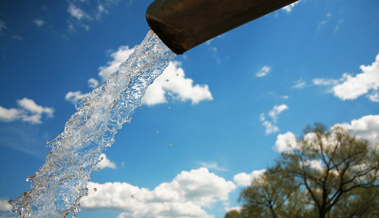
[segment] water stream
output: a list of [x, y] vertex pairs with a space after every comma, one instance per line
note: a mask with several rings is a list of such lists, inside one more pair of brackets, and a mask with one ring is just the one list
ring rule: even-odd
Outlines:
[[90, 178], [90, 174], [96, 167], [102, 151], [114, 143], [114, 136], [124, 123], [130, 122], [132, 113], [140, 104], [146, 89], [164, 70], [176, 55], [155, 35], [150, 30], [142, 43], [134, 48], [134, 53], [124, 62], [120, 66], [117, 72], [113, 73], [109, 79], [100, 86], [92, 91], [89, 96], [82, 99], [76, 105], [77, 112], [72, 115], [65, 125], [64, 131], [55, 138], [47, 143], [50, 153], [46, 156], [46, 161], [35, 174], [27, 178], [31, 185], [30, 189], [18, 198], [10, 201], [14, 212], [18, 213], [20, 217], [65, 217], [71, 212], [75, 215], [80, 209], [80, 202], [81, 197], [88, 194], [87, 184]]

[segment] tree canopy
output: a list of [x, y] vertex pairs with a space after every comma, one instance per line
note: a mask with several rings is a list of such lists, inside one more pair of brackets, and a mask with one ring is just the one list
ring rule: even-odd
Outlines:
[[379, 216], [379, 151], [378, 144], [371, 146], [367, 140], [357, 138], [341, 127], [334, 127], [329, 132], [323, 124], [316, 124], [312, 126], [307, 126], [304, 130], [304, 136], [293, 146], [288, 150], [281, 153], [274, 166], [268, 169], [259, 177], [253, 180], [250, 186], [242, 190], [239, 200], [243, 205], [240, 213], [241, 217], [330, 217], [366, 217]]

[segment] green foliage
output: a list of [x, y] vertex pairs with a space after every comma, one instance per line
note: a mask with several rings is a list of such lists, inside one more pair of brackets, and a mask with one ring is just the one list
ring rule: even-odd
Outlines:
[[238, 211], [236, 210], [230, 210], [232, 211], [228, 211], [225, 216], [225, 218], [240, 218], [241, 217]]
[[239, 201], [243, 204], [240, 217], [361, 217], [379, 216], [379, 162], [378, 145], [370, 146], [367, 140], [359, 139], [338, 126], [330, 131], [322, 124], [317, 123], [313, 126], [307, 126], [304, 130], [304, 136], [297, 143], [296, 148], [282, 153], [273, 167], [268, 169], [264, 174], [253, 180], [252, 184], [240, 193]]

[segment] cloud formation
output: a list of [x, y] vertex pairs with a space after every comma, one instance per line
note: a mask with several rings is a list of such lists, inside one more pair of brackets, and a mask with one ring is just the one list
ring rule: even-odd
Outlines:
[[288, 13], [291, 13], [293, 8], [300, 2], [300, 0], [296, 2], [295, 2], [284, 7], [282, 9]]
[[372, 145], [379, 143], [379, 115], [368, 115], [362, 117], [358, 119], [355, 119], [348, 123], [337, 124], [332, 127], [333, 128], [337, 126], [341, 126], [346, 129], [352, 132], [350, 133], [354, 135], [355, 135], [359, 138], [367, 139]]
[[271, 70], [271, 67], [269, 66], [263, 66], [256, 74], [257, 77], [263, 77], [267, 75]]
[[306, 81], [305, 81], [302, 79], [295, 81], [293, 86], [291, 87], [294, 89], [301, 89], [305, 87], [306, 85]]
[[44, 25], [45, 21], [39, 18], [40, 19], [36, 19], [32, 21], [37, 27], [40, 27]]
[[103, 15], [108, 13], [109, 9], [118, 3], [118, 0], [99, 0], [95, 1], [79, 0], [80, 1], [72, 0], [67, 0], [68, 4], [67, 11], [69, 15], [68, 26], [70, 31], [75, 31], [76, 27], [80, 27], [86, 30], [90, 30], [89, 22], [92, 21], [101, 20]]
[[88, 84], [90, 88], [96, 88], [99, 84], [99, 83], [96, 79], [92, 78], [91, 77], [88, 81]]
[[180, 67], [181, 63], [176, 61], [172, 61], [168, 66], [162, 74], [148, 87], [144, 96], [142, 99], [142, 103], [148, 105], [153, 105], [167, 102], [166, 95], [168, 95], [172, 98], [183, 102], [186, 101], [191, 101], [192, 104], [196, 104], [204, 100], [213, 100], [213, 98], [208, 86], [209, 85], [199, 85], [197, 84], [193, 85], [193, 80], [185, 77], [184, 70]]
[[278, 115], [283, 112], [283, 111], [288, 109], [288, 106], [284, 104], [280, 105], [275, 105], [271, 111], [269, 111], [268, 115], [271, 117], [272, 121], [268, 121], [264, 113], [260, 114], [260, 120], [262, 123], [262, 124], [266, 129], [265, 131], [266, 135], [270, 135], [268, 134], [279, 132], [279, 129], [277, 125], [276, 124], [278, 119]]
[[[349, 131], [353, 135], [357, 136], [358, 138], [367, 139], [373, 147], [379, 142], [379, 115], [368, 115], [360, 118], [352, 120], [350, 123], [343, 123], [332, 125], [331, 130], [337, 127], [341, 127]], [[277, 138], [274, 149], [279, 152], [287, 152], [297, 148], [297, 140], [295, 136], [292, 132], [286, 132], [288, 133], [278, 135]], [[305, 137], [305, 139], [309, 140], [313, 138], [315, 133], [308, 133]]]
[[99, 75], [102, 79], [104, 81], [108, 80], [111, 74], [117, 71], [121, 63], [123, 63], [129, 56], [131, 54], [134, 52], [134, 49], [128, 47], [130, 46], [120, 46], [117, 51], [111, 53], [110, 56], [112, 59], [112, 60], [107, 62], [107, 65], [101, 66], [99, 67], [100, 73], [99, 71]]
[[42, 120], [42, 115], [46, 115], [47, 119], [53, 117], [54, 109], [54, 108], [47, 107], [43, 107], [38, 105], [32, 100], [25, 97], [25, 98], [21, 99], [17, 101], [19, 108], [13, 108], [7, 109], [3, 107], [0, 106], [0, 121], [5, 122], [10, 122], [18, 120], [21, 120], [25, 122], [29, 122], [33, 124], [38, 124], [42, 123], [41, 118]]
[[243, 172], [235, 175], [233, 178], [233, 181], [239, 186], [247, 186], [251, 185], [251, 182], [256, 178], [263, 174], [266, 170], [264, 169], [260, 170], [255, 170], [253, 171], [249, 174]]
[[[167, 102], [167, 96], [169, 96], [173, 99], [183, 101], [191, 101], [192, 104], [196, 104], [204, 100], [214, 100], [208, 86], [208, 85], [193, 84], [193, 80], [185, 77], [184, 69], [180, 67], [181, 63], [177, 61], [172, 61], [162, 74], [148, 87], [144, 96], [142, 99], [142, 104], [149, 105], [161, 104]], [[110, 54], [112, 60], [105, 65], [100, 67], [99, 75], [104, 81], [108, 79], [111, 74], [117, 71], [120, 64], [125, 61], [134, 50], [129, 48], [128, 46], [120, 46], [118, 50]]]
[[0, 211], [10, 211], [12, 210], [12, 206], [9, 204], [7, 200], [0, 200]]
[[106, 154], [102, 153], [100, 156], [101, 161], [96, 165], [97, 167], [101, 169], [108, 168], [115, 169], [117, 168], [115, 163], [110, 161], [107, 157]]
[[374, 102], [379, 102], [379, 53], [372, 64], [367, 66], [361, 64], [360, 68], [362, 72], [354, 76], [345, 72], [340, 79], [315, 78], [312, 82], [316, 85], [331, 86], [330, 92], [331, 92], [337, 97], [343, 100], [352, 100], [356, 99], [364, 94], [370, 100]]
[[73, 92], [74, 91], [69, 91], [65, 96], [65, 98], [66, 100], [72, 102], [70, 103], [76, 104], [78, 100], [89, 95], [89, 93], [81, 93], [81, 91], [77, 91]]
[[295, 136], [291, 131], [288, 132], [284, 134], [278, 134], [274, 149], [276, 151], [280, 152], [284, 152], [289, 151], [297, 147], [297, 140]]
[[118, 217], [188, 217], [214, 217], [206, 212], [203, 208], [208, 208], [218, 202], [227, 202], [229, 198], [229, 193], [236, 189], [236, 185], [231, 181], [227, 181], [223, 178], [211, 173], [205, 168], [188, 171], [183, 171], [179, 174], [170, 182], [166, 182], [159, 185], [153, 190], [146, 189], [131, 185], [127, 183], [111, 182], [100, 184], [91, 182], [88, 184], [89, 192], [88, 196], [82, 198], [81, 203], [82, 207], [87, 210], [97, 210], [106, 209], [123, 212]]

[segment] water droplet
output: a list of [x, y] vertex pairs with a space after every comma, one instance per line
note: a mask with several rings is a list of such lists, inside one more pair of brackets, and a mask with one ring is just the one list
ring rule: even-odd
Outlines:
[[99, 171], [102, 169], [99, 167], [95, 168]]
[[134, 195], [131, 195], [132, 198], [134, 198]]
[[157, 135], [159, 132], [160, 131], [156, 131]]
[[179, 76], [179, 74], [175, 74], [178, 76]]
[[97, 190], [97, 188], [92, 189], [96, 192]]
[[166, 82], [169, 82], [169, 79], [166, 79]]
[[171, 106], [168, 106], [168, 109], [171, 109]]

